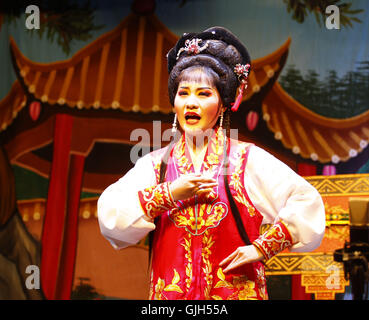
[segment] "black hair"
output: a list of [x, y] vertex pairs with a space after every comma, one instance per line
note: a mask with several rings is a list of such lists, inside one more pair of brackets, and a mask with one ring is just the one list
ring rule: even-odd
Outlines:
[[175, 80], [176, 93], [178, 89], [178, 85], [182, 82], [192, 82], [199, 83], [203, 82], [209, 85], [218, 89], [220, 85], [220, 79], [218, 74], [211, 68], [207, 66], [197, 65], [193, 65], [183, 70]]

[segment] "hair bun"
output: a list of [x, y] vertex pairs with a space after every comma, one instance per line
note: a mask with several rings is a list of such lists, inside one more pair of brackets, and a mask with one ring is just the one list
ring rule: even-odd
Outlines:
[[[210, 50], [204, 50], [201, 54], [209, 54], [220, 60], [228, 65], [232, 70], [237, 63], [244, 64], [251, 64], [250, 56], [247, 50], [240, 40], [231, 32], [227, 29], [223, 27], [216, 26], [207, 29], [202, 32], [198, 33], [184, 33], [182, 37], [178, 40], [176, 44], [168, 53], [168, 72], [170, 73], [173, 68], [178, 61], [178, 53], [181, 49], [185, 48], [187, 40], [200, 39], [203, 44], [208, 40], [222, 41], [230, 47], [225, 50], [227, 51], [221, 50], [214, 52], [207, 52]], [[228, 57], [235, 55], [233, 50], [237, 50], [240, 60], [235, 63]], [[183, 56], [190, 55], [183, 52], [181, 52], [179, 57]]]

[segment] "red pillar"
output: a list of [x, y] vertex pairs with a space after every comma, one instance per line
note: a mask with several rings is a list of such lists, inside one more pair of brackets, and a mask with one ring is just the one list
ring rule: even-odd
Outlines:
[[46, 298], [49, 299], [55, 299], [56, 285], [58, 276], [63, 238], [65, 220], [67, 208], [67, 193], [68, 183], [69, 157], [72, 134], [73, 120], [72, 116], [64, 114], [57, 114], [55, 118], [54, 133], [53, 157], [49, 182], [48, 196], [42, 234], [41, 261], [41, 285]]
[[56, 299], [66, 300], [70, 299], [70, 295], [72, 290], [75, 265], [78, 234], [78, 218], [80, 199], [84, 169], [85, 157], [80, 155], [71, 155], [69, 175], [67, 212], [65, 226], [62, 251], [59, 268], [59, 273], [57, 281], [56, 294]]
[[[305, 286], [304, 288], [301, 284], [301, 276], [300, 274], [298, 275], [292, 275], [291, 278], [291, 299], [294, 300], [311, 300], [311, 294], [307, 294], [305, 291]], [[298, 174], [302, 176], [311, 176], [316, 175], [317, 169], [316, 171], [316, 166], [311, 164], [300, 163], [299, 165], [298, 163]]]

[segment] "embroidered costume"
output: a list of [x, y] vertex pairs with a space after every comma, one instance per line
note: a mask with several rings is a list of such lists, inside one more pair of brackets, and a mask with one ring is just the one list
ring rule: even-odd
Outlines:
[[[208, 193], [195, 194], [184, 200], [175, 201], [171, 193], [170, 183], [195, 171], [187, 144], [186, 129], [177, 143], [172, 140], [169, 146], [143, 156], [127, 174], [104, 191], [98, 201], [98, 214], [101, 232], [117, 250], [136, 243], [142, 239], [151, 231], [155, 230], [152, 245], [150, 299], [268, 299], [263, 262], [246, 263], [225, 273], [220, 263], [238, 248], [246, 245], [255, 246], [262, 254], [266, 260], [288, 248], [292, 251], [309, 251], [318, 247], [324, 235], [325, 225], [324, 205], [318, 192], [309, 183], [280, 161], [265, 151], [251, 144], [227, 138], [222, 130], [223, 112], [219, 117], [219, 126], [211, 123], [214, 131], [208, 142], [205, 157], [199, 172], [202, 176], [217, 180], [217, 185]], [[230, 31], [220, 27], [214, 27], [197, 34], [184, 34], [167, 54], [169, 76], [168, 85], [169, 101], [177, 108], [181, 103], [174, 104], [180, 78], [185, 71], [192, 72], [192, 67], [201, 69], [201, 75], [210, 81], [206, 85], [215, 88], [220, 97], [212, 106], [219, 116], [220, 110], [224, 111], [227, 129], [229, 129], [229, 114], [240, 107], [251, 67], [251, 60], [245, 47]], [[182, 107], [186, 109], [190, 103], [192, 108], [201, 110], [206, 99], [188, 103], [184, 95]], [[176, 132], [177, 112], [173, 126], [173, 133]], [[271, 227], [265, 232], [260, 231], [267, 224]], [[190, 126], [201, 118], [200, 112]], [[184, 112], [180, 114], [182, 122]]]
[[[98, 202], [99, 221], [102, 232], [115, 248], [122, 248], [136, 243], [156, 226], [151, 222], [154, 217], [159, 217], [154, 236], [150, 293], [150, 299], [268, 299], [263, 263], [259, 262], [245, 265], [226, 274], [218, 264], [238, 247], [245, 245], [238, 234], [225, 192], [222, 176], [223, 162], [223, 131], [218, 129], [210, 141], [200, 172], [218, 180], [218, 186], [207, 196], [200, 197], [196, 196], [186, 200], [174, 202], [169, 191], [168, 184], [183, 174], [194, 172], [184, 136], [175, 144], [168, 164], [166, 182], [159, 184], [159, 165], [165, 148], [153, 152], [143, 157], [125, 176], [105, 190]], [[229, 184], [250, 240], [263, 254], [266, 260], [288, 247], [293, 251], [308, 251], [319, 245], [324, 232], [324, 207], [320, 196], [314, 188], [280, 161], [256, 146], [247, 143], [231, 140], [229, 155], [230, 163]], [[260, 234], [260, 227], [265, 224], [273, 224], [266, 232]]]

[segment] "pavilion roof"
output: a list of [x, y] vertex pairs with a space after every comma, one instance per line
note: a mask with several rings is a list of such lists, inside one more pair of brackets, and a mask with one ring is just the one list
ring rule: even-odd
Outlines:
[[274, 134], [275, 139], [280, 140], [286, 148], [291, 149], [293, 153], [299, 154], [304, 158], [308, 158], [323, 163], [327, 163], [331, 162], [335, 164], [341, 161], [346, 161], [358, 155], [363, 149], [367, 147], [369, 140], [369, 111], [365, 112], [360, 115], [350, 118], [342, 119], [330, 118], [322, 116], [311, 111], [294, 99], [287, 93], [283, 89], [279, 83], [275, 83], [264, 100], [262, 107], [263, 117], [266, 121], [268, 127]]
[[[24, 84], [30, 95], [44, 103], [64, 105], [72, 108], [85, 109], [93, 108], [114, 109], [146, 113], [159, 111], [163, 113], [172, 113], [172, 107], [169, 102], [167, 90], [167, 83], [168, 79], [166, 54], [175, 44], [178, 38], [158, 20], [155, 15], [141, 16], [132, 13], [113, 30], [103, 35], [76, 53], [68, 60], [50, 63], [38, 63], [30, 60], [21, 53], [14, 40], [9, 40], [19, 78]], [[280, 64], [282, 57], [288, 53], [290, 38], [283, 46], [265, 57], [252, 61], [253, 67], [250, 74], [249, 87], [243, 100], [249, 99], [254, 93], [259, 92], [283, 66]]]
[[[173, 111], [168, 99], [167, 86], [168, 79], [166, 54], [174, 45], [178, 39], [154, 14], [142, 15], [131, 13], [113, 30], [104, 34], [80, 50], [67, 60], [49, 63], [39, 63], [32, 61], [23, 55], [11, 37], [10, 42], [13, 61], [18, 78], [5, 98], [0, 101], [0, 132], [4, 130], [13, 122], [20, 110], [33, 100], [39, 101], [46, 106], [59, 105], [73, 108], [77, 111], [83, 109], [118, 109], [125, 112], [141, 112], [145, 114], [156, 112], [169, 113]], [[289, 38], [280, 48], [266, 56], [252, 61], [252, 70], [249, 77], [249, 84], [243, 100], [247, 100], [257, 93], [266, 94], [262, 106], [263, 115], [270, 130], [275, 133], [275, 138], [282, 141], [283, 145], [294, 153], [323, 163], [345, 161], [357, 155], [369, 144], [369, 111], [358, 116], [348, 119], [338, 119], [323, 117], [309, 110], [286, 93], [276, 80], [284, 65], [288, 54], [291, 39]]]

